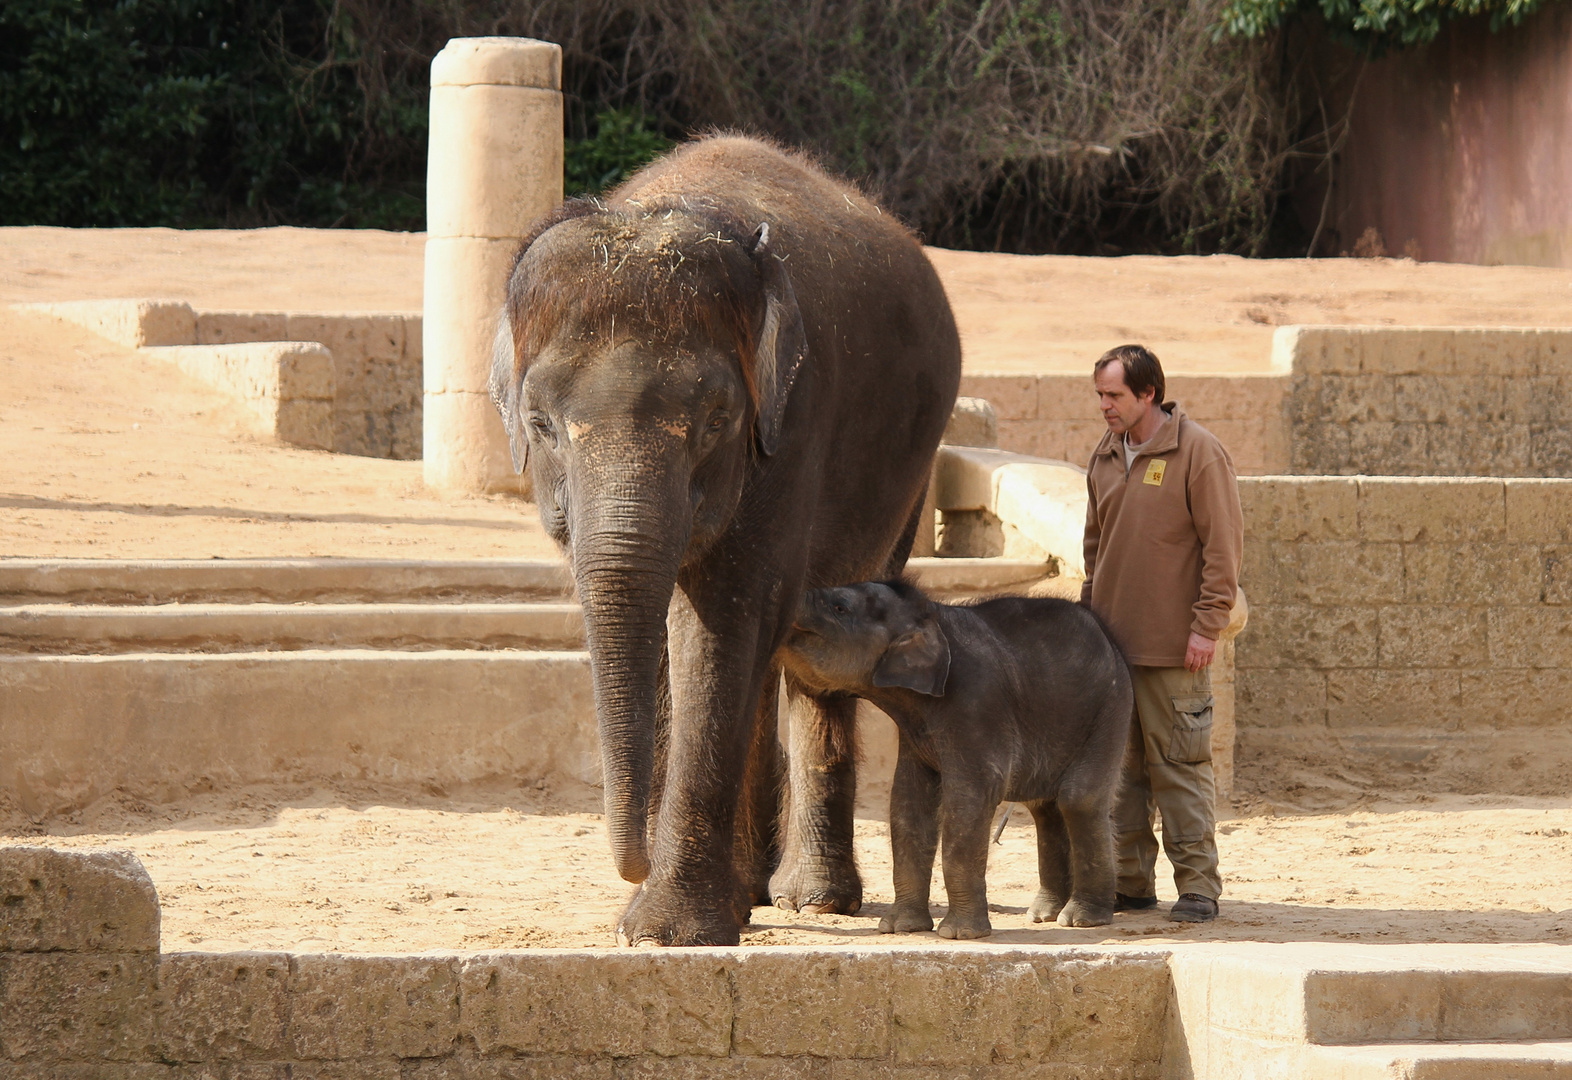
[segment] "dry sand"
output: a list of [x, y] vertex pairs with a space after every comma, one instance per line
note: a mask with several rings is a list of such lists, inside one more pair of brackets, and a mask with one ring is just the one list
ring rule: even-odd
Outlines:
[[[1290, 323], [1443, 325], [1572, 326], [1572, 270], [1531, 267], [1487, 267], [1393, 259], [1251, 260], [1233, 256], [1104, 258], [1004, 255], [929, 249], [957, 314], [969, 370], [995, 372], [1081, 371], [1109, 346], [1133, 339], [1151, 344], [1171, 371], [1193, 373], [1267, 370], [1273, 327]], [[188, 301], [202, 308], [419, 311], [421, 304], [423, 235], [372, 231], [276, 229], [187, 232], [165, 229], [80, 230], [30, 227], [0, 229], [0, 302], [154, 296]]]
[[166, 365], [53, 319], [0, 307], [0, 461], [0, 556], [155, 558], [334, 556], [423, 558], [556, 557], [530, 505], [502, 498], [442, 498], [423, 488], [420, 463], [339, 455], [272, 444], [244, 434], [242, 417], [222, 395]]
[[[177, 807], [152, 807], [109, 799], [71, 818], [38, 823], [0, 815], [0, 838], [131, 849], [144, 859], [163, 897], [165, 948], [379, 951], [605, 944], [630, 889], [613, 874], [593, 791], [529, 788], [503, 793], [428, 795], [346, 788], [216, 793]], [[503, 499], [441, 499], [421, 487], [420, 465], [273, 446], [241, 433], [238, 415], [218, 394], [166, 367], [50, 319], [0, 310], [0, 556], [116, 557], [393, 556], [438, 558], [551, 555], [530, 507]], [[1223, 921], [1183, 931], [1154, 914], [1121, 915], [1111, 929], [1077, 931], [1023, 926], [1034, 871], [1030, 829], [1010, 826], [990, 872], [998, 942], [1157, 942], [1173, 940], [1572, 941], [1572, 801], [1451, 796], [1386, 803], [1375, 789], [1317, 787], [1319, 802], [1274, 803], [1274, 778], [1240, 773], [1246, 812], [1219, 830], [1226, 887]], [[1148, 340], [1176, 371], [1263, 370], [1272, 327], [1285, 321], [1572, 326], [1572, 271], [1349, 260], [1257, 262], [1235, 259], [1034, 259], [936, 251], [974, 370], [1084, 370], [1088, 359], [1118, 340]], [[146, 296], [176, 297], [210, 309], [419, 310], [420, 236], [279, 229], [252, 232], [88, 231], [0, 228], [0, 302]], [[858, 826], [869, 903], [854, 917], [812, 917], [758, 909], [746, 942], [870, 943], [890, 890], [886, 827], [871, 813]]]
[[[469, 799], [351, 789], [257, 789], [166, 808], [106, 801], [42, 828], [13, 820], [0, 838], [75, 848], [126, 848], [142, 858], [161, 895], [164, 949], [380, 952], [613, 945], [616, 916], [633, 890], [616, 877], [593, 790], [554, 791], [541, 786]], [[1158, 912], [1120, 914], [1111, 927], [1079, 930], [1030, 925], [1024, 913], [1036, 886], [1034, 835], [1023, 813], [1014, 817], [992, 855], [989, 880], [997, 944], [1105, 944], [1219, 940], [1411, 942], [1572, 942], [1572, 801], [1452, 795], [1337, 813], [1274, 816], [1270, 811], [1222, 822], [1218, 838], [1225, 883], [1222, 918], [1213, 925], [1180, 928]], [[913, 939], [875, 933], [892, 897], [887, 825], [870, 816], [858, 821], [858, 858], [865, 880], [866, 906], [855, 916], [814, 916], [757, 907], [743, 944], [885, 945]], [[1170, 868], [1159, 862], [1161, 909], [1174, 899]], [[934, 915], [942, 916], [944, 892], [936, 876]]]

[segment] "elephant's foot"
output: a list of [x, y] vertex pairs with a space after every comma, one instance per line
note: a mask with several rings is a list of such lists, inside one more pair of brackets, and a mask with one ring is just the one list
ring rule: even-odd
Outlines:
[[761, 863], [750, 865], [743, 865], [738, 867], [740, 878], [740, 891], [748, 906], [768, 905], [772, 903], [774, 898], [771, 892], [771, 867]]
[[1051, 894], [1046, 889], [1040, 889], [1028, 908], [1028, 914], [1032, 922], [1037, 923], [1055, 921], [1065, 906], [1065, 901], [1062, 897]]
[[934, 923], [925, 905], [921, 908], [897, 908], [880, 920], [879, 933], [907, 933], [928, 931], [933, 929]]
[[991, 923], [985, 910], [973, 913], [957, 912], [952, 909], [940, 923], [937, 932], [940, 937], [958, 940], [969, 940], [989, 936], [992, 932]]
[[848, 858], [833, 869], [803, 861], [784, 864], [769, 881], [769, 893], [776, 907], [812, 914], [831, 913], [851, 915], [860, 909], [862, 901], [862, 885], [856, 867]]
[[1093, 927], [1111, 924], [1113, 916], [1113, 903], [1095, 903], [1079, 897], [1073, 897], [1058, 914], [1057, 921], [1059, 925], [1069, 927]]
[[620, 946], [674, 946], [737, 945], [740, 939], [740, 928], [733, 895], [720, 902], [709, 902], [689, 891], [682, 890], [673, 884], [647, 881], [632, 898], [617, 926], [617, 941]]

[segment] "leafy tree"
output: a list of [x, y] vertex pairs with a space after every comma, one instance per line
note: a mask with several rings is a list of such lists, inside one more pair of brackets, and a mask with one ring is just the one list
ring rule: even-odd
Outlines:
[[595, 194], [614, 186], [630, 176], [639, 168], [671, 147], [674, 141], [653, 128], [641, 109], [613, 108], [600, 111], [595, 116], [593, 133], [587, 137], [566, 139], [564, 150], [565, 164], [564, 190], [568, 195]]
[[88, 226], [300, 223], [304, 224], [393, 223], [418, 226], [423, 210], [419, 183], [397, 185], [368, 200], [365, 185], [379, 180], [366, 151], [378, 141], [412, 144], [403, 156], [424, 161], [425, 115], [414, 119], [387, 100], [374, 107], [359, 83], [354, 29], [329, 0], [0, 0], [0, 222]]
[[1463, 17], [1489, 15], [1491, 31], [1497, 31], [1507, 24], [1516, 25], [1550, 0], [1228, 0], [1220, 14], [1220, 25], [1228, 34], [1253, 38], [1274, 29], [1293, 16], [1320, 12], [1332, 32], [1370, 55], [1380, 55], [1390, 50], [1432, 42], [1446, 22]]

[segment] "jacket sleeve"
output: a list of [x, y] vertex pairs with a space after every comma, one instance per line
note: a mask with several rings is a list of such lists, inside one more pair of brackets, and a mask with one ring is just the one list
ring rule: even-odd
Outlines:
[[1192, 632], [1213, 640], [1218, 639], [1228, 624], [1237, 593], [1243, 543], [1242, 513], [1235, 470], [1225, 451], [1219, 447], [1191, 473], [1189, 495], [1194, 526], [1201, 545], [1201, 581], [1199, 597], [1193, 608]]
[[1100, 524], [1097, 517], [1097, 496], [1093, 484], [1091, 467], [1087, 471], [1087, 484], [1088, 494], [1086, 522], [1083, 538], [1083, 557], [1085, 574], [1080, 598], [1082, 603], [1089, 606], [1091, 598], [1093, 575], [1100, 539]]

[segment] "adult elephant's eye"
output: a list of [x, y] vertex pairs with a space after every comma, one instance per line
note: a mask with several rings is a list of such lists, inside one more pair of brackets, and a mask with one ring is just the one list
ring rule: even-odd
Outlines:
[[724, 411], [718, 411], [712, 414], [706, 426], [706, 434], [712, 436], [717, 435], [724, 431], [728, 424], [730, 418], [728, 413]]
[[538, 437], [554, 446], [558, 443], [555, 429], [547, 415], [543, 413], [535, 412], [530, 414], [528, 422], [531, 428]]

